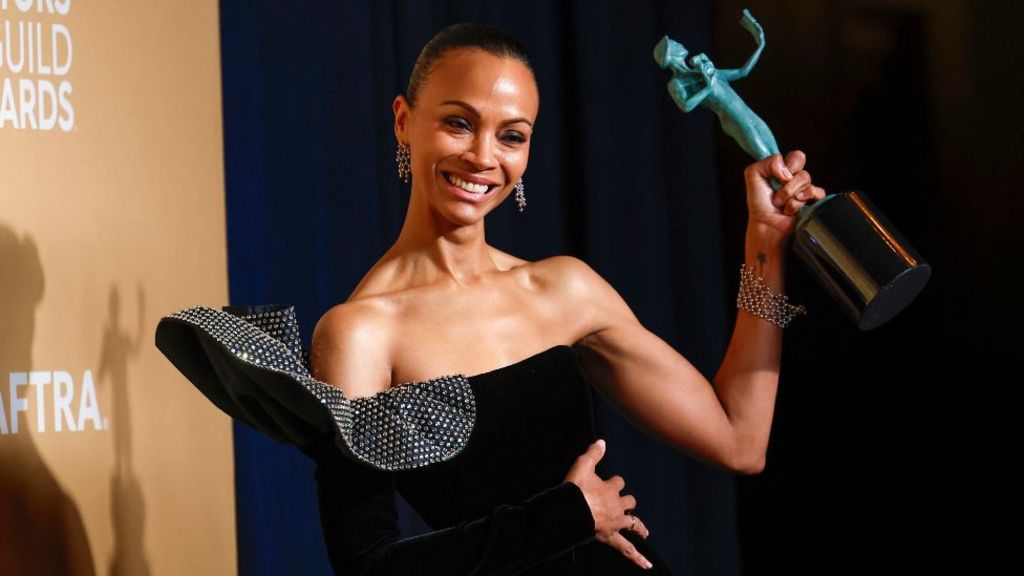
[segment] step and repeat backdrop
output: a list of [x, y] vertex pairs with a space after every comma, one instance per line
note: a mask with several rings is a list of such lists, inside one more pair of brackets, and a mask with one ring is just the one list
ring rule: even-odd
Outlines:
[[0, 574], [231, 574], [236, 572], [235, 515], [231, 421], [198, 393], [153, 346], [158, 318], [186, 306], [227, 304], [227, 287], [218, 16], [217, 1], [0, 0], [0, 411]]

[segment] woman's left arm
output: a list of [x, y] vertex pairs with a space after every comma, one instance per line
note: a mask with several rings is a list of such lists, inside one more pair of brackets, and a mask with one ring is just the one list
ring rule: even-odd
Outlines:
[[[583, 261], [565, 256], [572, 263], [565, 267], [564, 296], [583, 305], [573, 309], [582, 310], [580, 333], [585, 335], [575, 345], [589, 381], [638, 428], [697, 458], [741, 474], [754, 474], [763, 470], [777, 390], [781, 356], [782, 328], [739, 308], [735, 326], [724, 360], [710, 383], [685, 357], [656, 335], [644, 328], [618, 293]], [[745, 261], [776, 293], [783, 293], [787, 246], [795, 214], [805, 201], [825, 196], [823, 189], [811, 185], [810, 175], [803, 171], [804, 155], [796, 151], [787, 156], [785, 166], [779, 154], [750, 165], [746, 171], [749, 217], [745, 243]], [[767, 182], [769, 176], [785, 184], [775, 193]]]

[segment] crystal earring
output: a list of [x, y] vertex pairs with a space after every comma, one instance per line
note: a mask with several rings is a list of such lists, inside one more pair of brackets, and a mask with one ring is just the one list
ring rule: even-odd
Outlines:
[[526, 201], [525, 196], [523, 179], [519, 177], [519, 179], [515, 186], [516, 193], [515, 194], [515, 201], [517, 202], [519, 211], [523, 212], [526, 205]]
[[410, 183], [411, 167], [411, 156], [410, 147], [407, 143], [399, 142], [396, 154], [397, 167], [399, 179], [406, 183]]

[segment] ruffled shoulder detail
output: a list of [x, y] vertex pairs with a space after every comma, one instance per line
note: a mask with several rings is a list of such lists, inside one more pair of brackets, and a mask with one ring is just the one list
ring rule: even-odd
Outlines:
[[301, 346], [294, 306], [267, 305], [263, 306], [225, 306], [221, 311], [204, 306], [189, 307], [162, 318], [156, 328], [156, 346], [192, 384], [223, 412], [280, 442], [306, 446], [325, 433], [334, 432], [336, 447], [352, 459], [383, 470], [405, 470], [451, 459], [465, 448], [476, 421], [476, 404], [468, 378], [460, 373], [391, 388], [369, 397], [348, 399], [340, 389], [312, 377], [307, 350]]

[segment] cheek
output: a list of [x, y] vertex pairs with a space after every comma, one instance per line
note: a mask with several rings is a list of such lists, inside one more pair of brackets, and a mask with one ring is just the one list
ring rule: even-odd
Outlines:
[[513, 146], [502, 143], [498, 145], [498, 150], [497, 154], [510, 164], [516, 164], [520, 163], [525, 164], [528, 160], [530, 153], [531, 140], [527, 140], [526, 142]]
[[437, 163], [445, 158], [458, 155], [464, 147], [458, 139], [442, 132], [434, 132], [417, 138], [414, 143], [418, 149], [413, 151], [413, 164], [421, 166], [423, 170], [429, 170]]
[[503, 164], [508, 167], [509, 171], [520, 173], [524, 172], [527, 166], [529, 157], [529, 148], [527, 144], [513, 151], [506, 151], [503, 156]]

